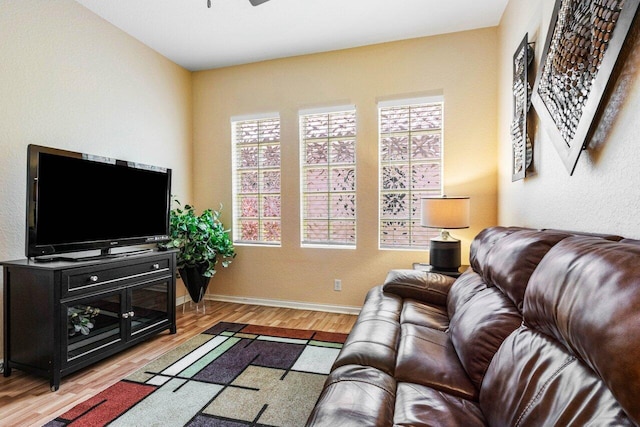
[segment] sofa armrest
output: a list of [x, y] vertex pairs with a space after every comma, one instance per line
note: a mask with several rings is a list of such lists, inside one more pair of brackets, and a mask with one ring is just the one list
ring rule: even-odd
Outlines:
[[383, 291], [395, 294], [403, 298], [412, 298], [424, 302], [444, 306], [446, 305], [448, 292], [455, 279], [446, 275], [418, 270], [400, 269], [389, 271], [387, 276], [383, 285]]

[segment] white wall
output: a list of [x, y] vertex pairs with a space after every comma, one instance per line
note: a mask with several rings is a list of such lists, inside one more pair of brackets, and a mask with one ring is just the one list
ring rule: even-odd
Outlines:
[[[0, 8], [0, 260], [24, 258], [26, 179], [26, 150], [30, 143], [90, 153], [173, 168], [173, 192], [190, 195], [191, 189], [191, 152], [192, 126], [191, 73], [174, 64], [103, 20], [72, 0], [1, 0]], [[87, 214], [80, 205], [64, 207], [77, 214]]]
[[582, 152], [573, 176], [569, 176], [545, 131], [534, 113], [536, 130], [534, 141], [534, 174], [518, 182], [511, 183], [511, 141], [508, 133], [513, 111], [512, 92], [512, 56], [525, 33], [529, 32], [529, 40], [535, 42], [535, 62], [539, 64], [555, 0], [511, 0], [503, 16], [499, 31], [500, 44], [498, 133], [499, 137], [499, 224], [613, 233], [640, 239], [640, 222], [637, 217], [640, 207], [640, 135], [638, 131], [640, 119], [640, 37], [636, 36], [626, 42], [633, 51], [621, 66], [621, 77], [615, 84], [612, 100], [606, 104], [607, 120], [600, 123], [597, 140], [592, 141], [588, 149]]

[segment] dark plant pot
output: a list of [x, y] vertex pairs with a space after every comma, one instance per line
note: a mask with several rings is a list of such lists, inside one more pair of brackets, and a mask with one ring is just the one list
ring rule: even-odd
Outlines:
[[209, 284], [210, 278], [202, 275], [201, 272], [204, 269], [197, 266], [192, 267], [187, 267], [179, 269], [179, 273], [186, 287], [193, 302], [198, 303], [202, 300]]

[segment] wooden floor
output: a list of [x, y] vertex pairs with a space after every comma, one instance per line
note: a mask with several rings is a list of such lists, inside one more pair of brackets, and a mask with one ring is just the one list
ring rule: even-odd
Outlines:
[[0, 376], [0, 426], [41, 426], [86, 399], [115, 383], [145, 364], [218, 322], [223, 321], [261, 325], [348, 333], [353, 326], [356, 316], [321, 312], [206, 301], [206, 315], [195, 311], [195, 306], [186, 306], [186, 313], [182, 315], [182, 306], [177, 307], [177, 334], [173, 335], [166, 332], [110, 358], [63, 378], [58, 392], [50, 392], [48, 379], [33, 376], [14, 369], [10, 377], [6, 378]]

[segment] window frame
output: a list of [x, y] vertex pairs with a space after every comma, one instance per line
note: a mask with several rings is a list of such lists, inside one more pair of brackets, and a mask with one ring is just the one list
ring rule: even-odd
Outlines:
[[[298, 111], [300, 161], [299, 159], [300, 175], [300, 246], [304, 248], [354, 249], [357, 245], [357, 207], [356, 203], [357, 195], [357, 151], [358, 125], [357, 110], [355, 105], [337, 105], [322, 108], [302, 109]], [[316, 138], [305, 138], [305, 122], [309, 117], [327, 115], [327, 136], [318, 138], [316, 140], [327, 140], [327, 160], [326, 164], [313, 165], [306, 162], [308, 140], [313, 142]], [[332, 217], [331, 201], [332, 197], [340, 194], [353, 196], [353, 219], [338, 218]], [[320, 191], [310, 191], [306, 188], [307, 182], [305, 173], [309, 169], [326, 169], [327, 177], [327, 187], [326, 192]], [[327, 200], [327, 207], [326, 218], [319, 218], [307, 217], [308, 196], [315, 194], [326, 194]], [[353, 161], [332, 163], [332, 142], [353, 140]], [[332, 190], [330, 186], [332, 181], [332, 171], [340, 168], [343, 165], [345, 170], [352, 169], [353, 188], [346, 190]], [[353, 135], [330, 135], [330, 127], [332, 123], [332, 117], [346, 114], [352, 115], [353, 125]], [[308, 220], [322, 222], [326, 220], [327, 226], [327, 240], [313, 240], [306, 238]], [[330, 240], [332, 226], [340, 225], [340, 221], [352, 223], [353, 227], [352, 231], [353, 241]]]
[[[382, 101], [377, 103], [378, 115], [378, 217], [377, 228], [378, 250], [406, 251], [429, 250], [429, 240], [438, 235], [438, 230], [432, 230], [420, 226], [420, 198], [443, 195], [444, 178], [443, 180], [444, 161], [445, 99], [443, 95], [436, 95], [413, 98], [405, 98]], [[433, 130], [425, 129], [414, 130], [411, 126], [411, 117], [409, 117], [409, 128], [402, 132], [383, 132], [383, 114], [386, 109], [401, 108], [413, 109], [440, 104], [440, 128]], [[384, 168], [394, 164], [403, 165], [404, 163], [407, 173], [407, 192], [409, 197], [408, 206], [409, 218], [386, 218], [383, 211], [383, 202], [385, 193], [391, 195], [394, 189], [384, 189]], [[411, 154], [412, 138], [416, 133], [420, 135], [439, 134], [439, 155], [437, 159], [425, 159], [417, 160], [413, 159]], [[414, 190], [412, 182], [412, 167], [417, 164], [438, 164], [439, 185], [435, 188], [429, 189], [425, 188]], [[402, 134], [407, 136], [407, 158], [405, 162], [398, 160], [385, 160], [383, 154], [383, 141], [385, 137], [389, 137], [395, 134]], [[405, 227], [408, 233], [408, 244], [399, 244], [385, 243], [383, 236], [385, 222], [406, 222]], [[415, 242], [418, 238], [421, 242]]]
[[[243, 246], [278, 247], [282, 246], [282, 154], [281, 131], [281, 117], [279, 112], [268, 112], [268, 113], [244, 115], [231, 117], [232, 167], [233, 240], [234, 245]], [[255, 168], [257, 175], [257, 193], [240, 192], [242, 171], [251, 171], [252, 167], [246, 168], [239, 167], [240, 157], [238, 143], [238, 125], [249, 122], [257, 122], [258, 130], [257, 141], [241, 144], [247, 146], [252, 145], [257, 148], [257, 164]], [[258, 223], [258, 240], [248, 240], [242, 239], [243, 231], [241, 221], [245, 217], [241, 215], [242, 207], [241, 198], [243, 194], [255, 194], [257, 198], [257, 204], [258, 216], [245, 218], [254, 218]], [[277, 143], [279, 153], [279, 165], [265, 168], [261, 168], [262, 152], [262, 147], [269, 145], [273, 146]], [[279, 192], [264, 192], [261, 184], [263, 179], [262, 173], [266, 170], [277, 171], [279, 178]], [[278, 195], [279, 199], [279, 216], [266, 217], [263, 210], [264, 202], [263, 198], [265, 194]], [[277, 120], [278, 134], [278, 139], [260, 141], [260, 123]], [[264, 223], [270, 220], [279, 222], [279, 240], [270, 240], [264, 239]]]

